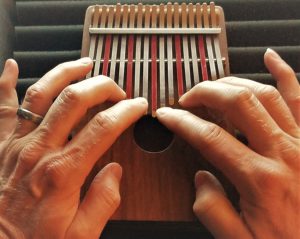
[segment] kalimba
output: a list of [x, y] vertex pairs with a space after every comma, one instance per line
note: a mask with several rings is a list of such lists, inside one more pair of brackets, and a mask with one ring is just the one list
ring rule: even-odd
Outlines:
[[[94, 60], [94, 66], [92, 71], [87, 77], [102, 75], [108, 76], [116, 81], [118, 85], [126, 91], [128, 98], [139, 97], [148, 98], [149, 106], [148, 112], [150, 116], [143, 119], [146, 123], [141, 127], [128, 129], [99, 162], [96, 167], [101, 168], [103, 164], [112, 161], [118, 162], [125, 168], [121, 187], [122, 204], [113, 219], [131, 220], [188, 221], [194, 220], [192, 209], [194, 198], [194, 191], [193, 182], [194, 174], [198, 169], [209, 167], [192, 148], [180, 139], [175, 138], [170, 146], [158, 153], [151, 153], [137, 145], [134, 139], [139, 137], [139, 130], [151, 127], [157, 109], [163, 106], [178, 107], [178, 98], [201, 81], [218, 79], [229, 74], [228, 56], [224, 16], [222, 8], [211, 4], [176, 4], [144, 5], [140, 3], [136, 5], [100, 5], [92, 6], [87, 9], [83, 33], [82, 56], [88, 56]], [[163, 127], [155, 127], [154, 134], [163, 131]], [[156, 143], [165, 140], [157, 135]]]

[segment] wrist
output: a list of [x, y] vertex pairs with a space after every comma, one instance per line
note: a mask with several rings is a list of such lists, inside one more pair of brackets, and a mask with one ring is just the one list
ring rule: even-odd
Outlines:
[[1, 216], [0, 217], [0, 238], [5, 239], [25, 239], [24, 234], [16, 227], [10, 223]]

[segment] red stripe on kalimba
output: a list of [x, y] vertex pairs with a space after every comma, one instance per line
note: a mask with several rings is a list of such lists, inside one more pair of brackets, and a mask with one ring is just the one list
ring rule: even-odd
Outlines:
[[105, 44], [105, 48], [104, 57], [102, 74], [107, 76], [108, 74], [108, 68], [109, 60], [111, 45], [112, 37], [111, 35], [107, 35]]
[[203, 80], [204, 81], [208, 80], [208, 75], [206, 61], [205, 51], [204, 44], [204, 40], [202, 35], [199, 35], [198, 38], [198, 42], [200, 58], [202, 74], [202, 78]]
[[175, 43], [176, 61], [177, 77], [178, 95], [180, 98], [183, 94], [183, 76], [182, 72], [181, 53], [181, 44], [180, 35], [176, 35], [175, 38]]
[[156, 35], [152, 35], [151, 42], [151, 70], [152, 68], [151, 75], [151, 89], [152, 109], [152, 113], [154, 113], [157, 109], [157, 51], [157, 37]]
[[132, 98], [132, 86], [133, 68], [133, 62], [134, 40], [134, 36], [132, 35], [130, 35], [128, 39], [128, 59], [127, 68], [126, 85], [126, 93], [128, 98]]

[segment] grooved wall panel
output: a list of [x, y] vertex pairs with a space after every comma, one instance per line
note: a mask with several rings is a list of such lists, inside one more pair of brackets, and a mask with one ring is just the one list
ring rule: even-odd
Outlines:
[[[258, 81], [272, 83], [271, 78], [263, 64], [263, 54], [268, 46], [279, 52], [288, 63], [299, 73], [300, 69], [300, 1], [296, 0], [281, 1], [273, 0], [216, 0], [216, 4], [222, 6], [225, 12], [227, 34], [229, 50], [229, 56], [231, 72], [233, 75], [244, 76]], [[21, 79], [18, 86], [23, 93], [28, 86], [28, 82], [33, 82], [40, 77], [50, 69], [61, 62], [76, 59], [80, 57], [80, 53], [83, 24], [85, 11], [88, 6], [94, 4], [114, 4], [118, 1], [94, 1], [96, 0], [59, 1], [54, 0], [42, 1], [36, 1], [20, 0], [16, 2], [16, 15], [15, 38], [14, 57], [20, 65], [20, 75]], [[138, 1], [119, 1], [122, 3], [137, 3]], [[160, 3], [160, 1], [143, 1], [143, 3]]]

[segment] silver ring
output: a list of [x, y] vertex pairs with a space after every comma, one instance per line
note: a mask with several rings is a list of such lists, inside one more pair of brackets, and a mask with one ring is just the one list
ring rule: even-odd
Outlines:
[[20, 105], [17, 111], [17, 115], [22, 118], [33, 122], [33, 123], [37, 124], [37, 125], [41, 123], [43, 119], [43, 117], [28, 110], [23, 108]]

